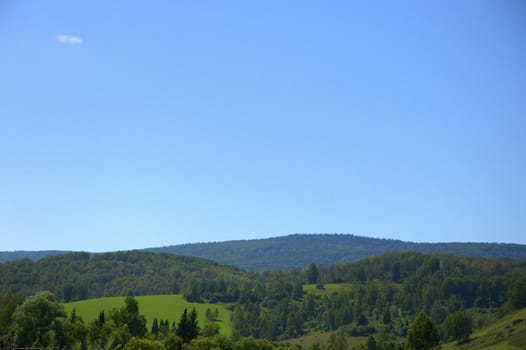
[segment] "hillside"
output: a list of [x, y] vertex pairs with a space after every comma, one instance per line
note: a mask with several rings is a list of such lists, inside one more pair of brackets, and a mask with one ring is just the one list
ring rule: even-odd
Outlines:
[[[144, 249], [145, 251], [198, 257], [211, 260], [223, 264], [236, 266], [249, 271], [256, 271], [294, 269], [304, 268], [313, 262], [319, 265], [327, 265], [357, 261], [361, 259], [390, 252], [413, 251], [423, 253], [455, 254], [461, 256], [516, 259], [521, 258], [526, 258], [526, 245], [497, 243], [419, 243], [388, 239], [382, 239], [365, 237], [348, 234], [295, 234], [286, 236], [262, 239], [228, 241], [188, 244], [149, 248]], [[12, 252], [0, 252], [0, 263], [25, 258], [37, 260], [47, 256], [69, 253], [66, 251], [16, 251]]]
[[475, 332], [471, 336], [471, 340], [468, 344], [458, 345], [454, 342], [443, 345], [442, 350], [473, 350], [477, 349], [496, 350], [504, 350], [526, 349], [526, 308], [514, 312]]
[[183, 293], [190, 299], [200, 300], [193, 291], [203, 280], [216, 282], [218, 291], [213, 295], [204, 293], [203, 297], [222, 299], [227, 299], [228, 289], [231, 285], [237, 285], [247, 278], [245, 272], [235, 267], [225, 266], [202, 258], [178, 256], [173, 254], [158, 254], [141, 251], [127, 251], [114, 253], [92, 254], [81, 252], [50, 256], [34, 261], [26, 259], [12, 261], [0, 264], [0, 295], [9, 292], [30, 295], [40, 290], [48, 290], [54, 293], [60, 300], [69, 301], [108, 296], [121, 296], [131, 293], [136, 295], [171, 294]]
[[147, 251], [169, 253], [200, 257], [216, 261], [220, 263], [237, 266], [250, 271], [260, 271], [304, 268], [313, 262], [319, 265], [329, 265], [337, 263], [353, 262], [370, 256], [379, 255], [389, 252], [414, 251], [422, 253], [430, 253], [453, 254], [463, 256], [497, 258], [526, 258], [526, 245], [490, 243], [416, 243], [397, 240], [370, 238], [346, 234], [296, 234], [287, 236], [255, 240], [245, 240], [189, 244], [147, 249]]
[[[200, 302], [226, 307], [231, 314], [231, 330], [239, 337], [252, 337], [275, 341], [294, 339], [323, 332], [341, 332], [353, 337], [390, 334], [389, 342], [401, 342], [407, 337], [409, 327], [418, 315], [424, 310], [440, 328], [447, 322], [448, 316], [458, 312], [467, 311], [477, 328], [490, 324], [497, 318], [499, 310], [510, 311], [524, 307], [526, 288], [526, 259], [499, 259], [477, 258], [438, 254], [423, 254], [415, 252], [389, 253], [364, 259], [357, 262], [318, 267], [312, 263], [307, 269], [248, 273], [240, 269], [199, 258], [137, 251], [101, 254], [76, 253], [47, 257], [35, 262], [27, 259], [0, 264], [0, 314], [9, 315], [17, 310], [15, 305], [32, 301], [6, 292], [20, 292], [27, 296], [45, 288], [55, 293], [59, 302], [109, 296], [179, 294], [189, 303]], [[109, 333], [118, 333], [120, 316], [114, 315], [113, 322], [104, 327]], [[10, 317], [2, 317], [0, 321], [0, 329], [9, 329]], [[16, 319], [21, 323], [25, 318]]]

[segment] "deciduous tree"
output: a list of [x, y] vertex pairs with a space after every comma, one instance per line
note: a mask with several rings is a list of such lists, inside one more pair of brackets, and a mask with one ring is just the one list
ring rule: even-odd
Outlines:
[[407, 340], [410, 349], [419, 350], [429, 350], [435, 348], [439, 344], [440, 340], [439, 336], [438, 331], [433, 321], [424, 313], [420, 313], [420, 314], [410, 328]]
[[472, 320], [466, 313], [462, 312], [457, 312], [447, 317], [444, 323], [445, 330], [447, 335], [453, 339], [457, 340], [458, 344], [464, 343], [469, 341], [469, 337], [472, 331]]
[[20, 347], [47, 347], [58, 343], [57, 334], [63, 333], [61, 327], [66, 315], [62, 305], [58, 302], [54, 294], [48, 291], [42, 291], [26, 299], [24, 303], [13, 313], [13, 322], [15, 337], [15, 344]]

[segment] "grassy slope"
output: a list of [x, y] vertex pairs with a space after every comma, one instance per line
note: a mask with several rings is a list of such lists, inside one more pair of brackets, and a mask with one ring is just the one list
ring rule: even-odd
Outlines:
[[[206, 309], [209, 308], [213, 311], [217, 308], [219, 312], [219, 320], [222, 334], [229, 336], [231, 334], [230, 313], [222, 305], [205, 303], [190, 303], [184, 300], [182, 295], [156, 295], [154, 296], [139, 296], [135, 297], [139, 305], [139, 313], [146, 316], [148, 329], [150, 329], [154, 318], [156, 317], [160, 320], [169, 320], [171, 325], [173, 321], [178, 322], [185, 308], [190, 311], [194, 306], [197, 312], [199, 325], [203, 326], [206, 320]], [[73, 302], [64, 304], [66, 312], [70, 313], [75, 308], [77, 315], [82, 316], [83, 320], [87, 322], [97, 319], [100, 311], [105, 309], [106, 317], [112, 308], [119, 308], [123, 306], [125, 297], [106, 297]]]
[[473, 333], [471, 337], [472, 340], [468, 343], [460, 346], [453, 342], [448, 343], [443, 346], [441, 350], [473, 350], [477, 349], [492, 350], [511, 350], [526, 349], [526, 308], [524, 308], [508, 315], [486, 327]]

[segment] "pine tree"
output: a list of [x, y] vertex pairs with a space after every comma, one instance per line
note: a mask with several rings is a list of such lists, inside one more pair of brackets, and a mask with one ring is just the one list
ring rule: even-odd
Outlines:
[[124, 319], [124, 323], [126, 323], [130, 332], [133, 336], [142, 337], [146, 334], [147, 330], [146, 325], [146, 319], [144, 315], [139, 315], [139, 308], [137, 300], [132, 296], [127, 296], [125, 300], [125, 305], [121, 312]]
[[[158, 335], [159, 331], [159, 327], [158, 320], [157, 318], [154, 318], [151, 330], [151, 333], [154, 335]], [[163, 322], [162, 320], [161, 322]]]
[[199, 328], [197, 318], [197, 312], [194, 306], [189, 315], [187, 309], [185, 308], [180, 320], [177, 326], [176, 334], [183, 339], [183, 342], [187, 343], [196, 338], [199, 334]]
[[307, 277], [308, 283], [313, 284], [317, 283], [318, 281], [318, 269], [316, 264], [315, 263], [311, 263], [308, 268], [307, 271]]
[[99, 317], [99, 325], [102, 326], [105, 322], [105, 313], [103, 309], [101, 312], [100, 310]]
[[189, 337], [188, 324], [189, 324], [188, 317], [188, 312], [186, 308], [185, 308], [177, 326], [176, 331], [176, 335], [183, 339], [185, 343], [189, 341]]
[[191, 312], [189, 318], [189, 328], [188, 326], [189, 332], [190, 340], [198, 337], [200, 329], [199, 329], [197, 317], [197, 313], [195, 307], [194, 307]]

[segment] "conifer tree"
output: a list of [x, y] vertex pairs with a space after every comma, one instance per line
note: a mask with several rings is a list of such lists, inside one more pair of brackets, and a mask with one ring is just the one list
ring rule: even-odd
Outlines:
[[[153, 335], [157, 335], [159, 332], [159, 328], [158, 319], [156, 318], [154, 318], [151, 330], [151, 332]], [[162, 324], [165, 324], [163, 323], [165, 322], [161, 321]]]
[[188, 312], [186, 308], [185, 308], [177, 326], [176, 331], [176, 335], [180, 337], [185, 343], [189, 341], [189, 337], [188, 324], [189, 324], [188, 319]]

